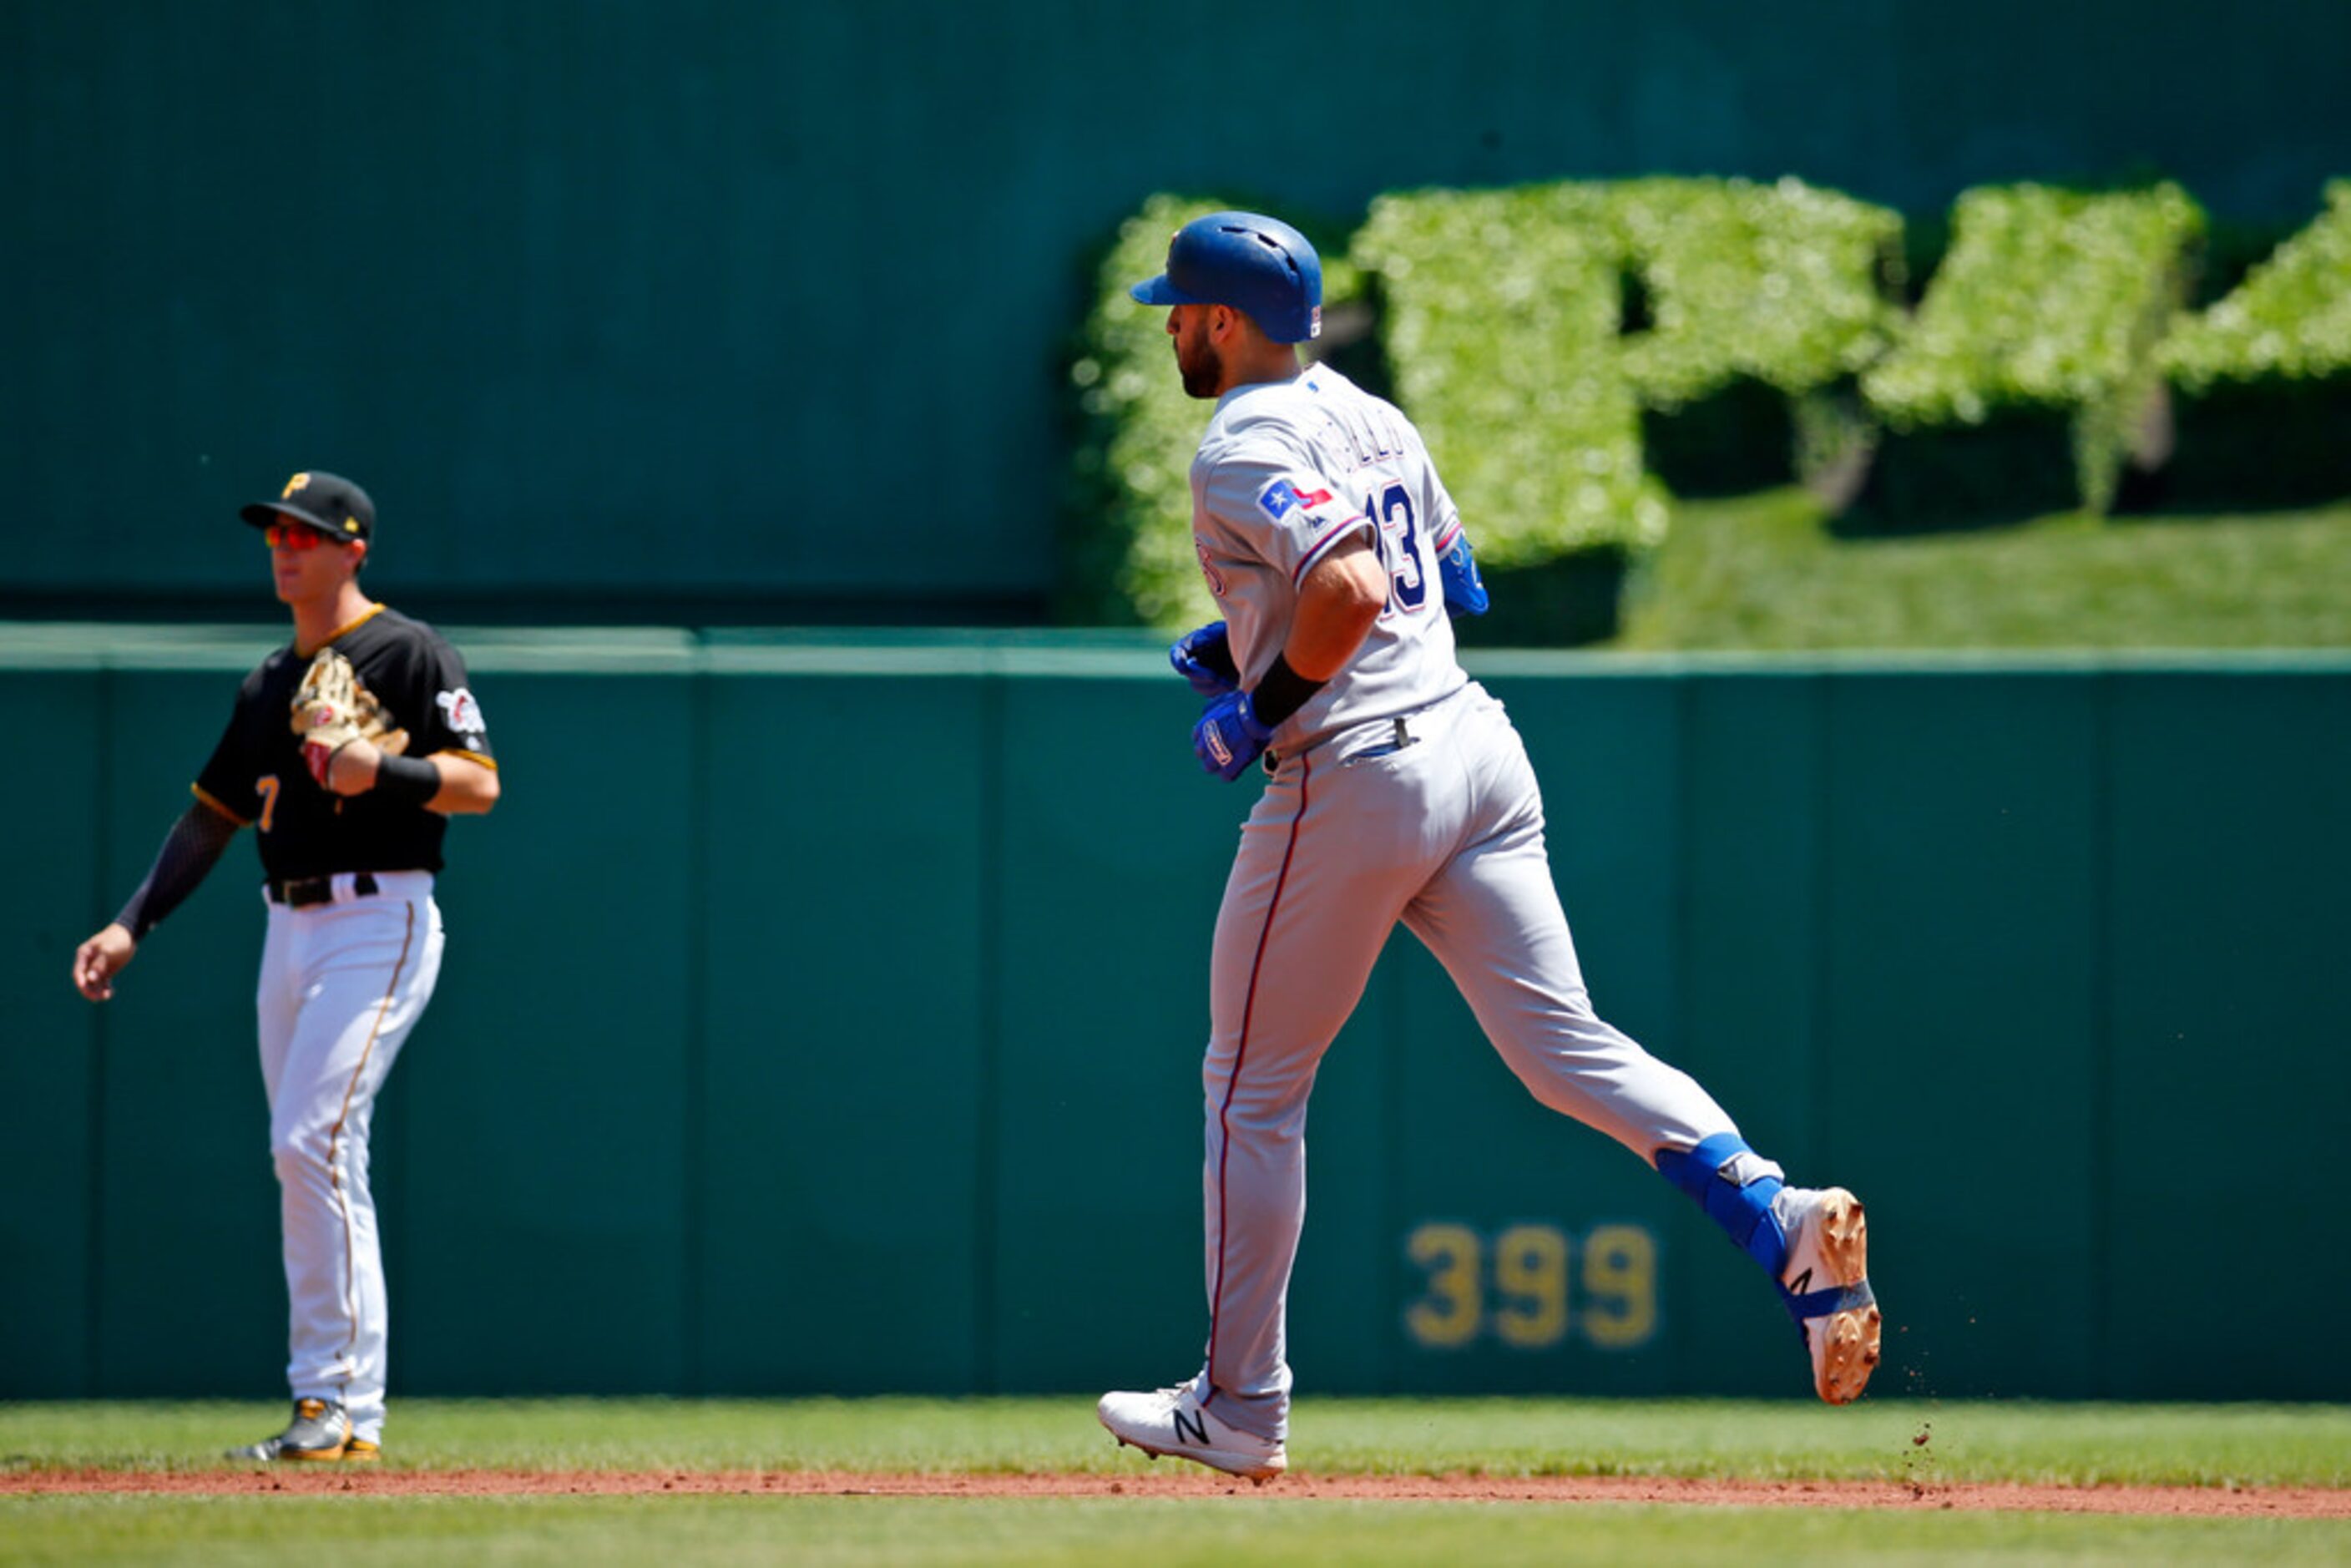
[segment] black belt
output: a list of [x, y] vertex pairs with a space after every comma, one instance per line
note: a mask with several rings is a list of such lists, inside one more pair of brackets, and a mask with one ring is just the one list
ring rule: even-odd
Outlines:
[[[266, 894], [268, 901], [297, 908], [331, 903], [334, 896], [333, 875], [275, 880], [266, 883]], [[371, 872], [360, 872], [353, 877], [352, 892], [355, 896], [371, 895], [379, 891], [379, 885]]]

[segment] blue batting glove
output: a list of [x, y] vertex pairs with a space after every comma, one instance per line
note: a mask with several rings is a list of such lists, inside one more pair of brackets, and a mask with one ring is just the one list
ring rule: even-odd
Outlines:
[[1447, 611], [1451, 617], [1482, 615], [1489, 607], [1489, 599], [1478, 572], [1466, 530], [1458, 535], [1456, 544], [1440, 558], [1440, 576]]
[[1196, 629], [1176, 641], [1169, 649], [1170, 664], [1202, 697], [1217, 697], [1238, 690], [1239, 675], [1229, 648], [1227, 622], [1220, 620]]
[[1249, 693], [1232, 690], [1207, 704], [1193, 731], [1193, 743], [1204, 770], [1232, 783], [1260, 757], [1274, 730], [1258, 719]]

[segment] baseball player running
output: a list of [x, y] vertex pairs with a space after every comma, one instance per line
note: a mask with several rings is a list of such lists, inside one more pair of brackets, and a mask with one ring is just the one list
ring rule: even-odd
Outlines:
[[72, 971], [78, 989], [102, 1003], [148, 933], [200, 883], [240, 827], [256, 828], [268, 921], [257, 992], [260, 1066], [270, 1105], [270, 1148], [281, 1190], [284, 1265], [288, 1294], [292, 1419], [282, 1433], [231, 1453], [231, 1458], [291, 1461], [374, 1460], [385, 1417], [387, 1305], [369, 1176], [369, 1134], [374, 1100], [433, 992], [443, 952], [443, 923], [432, 894], [448, 815], [487, 812], [500, 795], [496, 770], [461, 657], [431, 628], [370, 601], [357, 582], [376, 524], [370, 498], [350, 481], [316, 470], [295, 475], [277, 500], [243, 507], [243, 519], [265, 530], [277, 596], [291, 611], [295, 637], [244, 679], [228, 724], [145, 880], [114, 920], [78, 946]]
[[1866, 1280], [1864, 1208], [1849, 1191], [1789, 1186], [1701, 1087], [1594, 1015], [1549, 868], [1538, 784], [1504, 708], [1458, 667], [1449, 615], [1482, 612], [1488, 602], [1458, 516], [1413, 424], [1323, 365], [1301, 370], [1296, 346], [1320, 332], [1321, 264], [1310, 244], [1287, 224], [1233, 211], [1198, 218], [1173, 236], [1165, 272], [1131, 290], [1139, 302], [1164, 307], [1185, 391], [1216, 406], [1191, 469], [1195, 549], [1225, 619], [1187, 634], [1170, 652], [1175, 665], [1207, 700], [1192, 733], [1201, 766], [1228, 782], [1261, 765], [1267, 783], [1244, 828], [1215, 930], [1206, 1087], [1206, 1280], [1210, 1318], [1205, 1366], [1177, 1387], [1104, 1395], [1097, 1414], [1119, 1441], [1263, 1482], [1283, 1470], [1292, 1374], [1286, 1361], [1286, 1295], [1305, 1206], [1303, 1126], [1318, 1061], [1356, 1004], [1388, 934], [1400, 918], [1442, 963], [1510, 1067], [1541, 1102], [1618, 1140], [1683, 1190], [1773, 1278], [1807, 1342], [1817, 1394], [1833, 1404], [1860, 1396], [1879, 1356], [1880, 1314]]

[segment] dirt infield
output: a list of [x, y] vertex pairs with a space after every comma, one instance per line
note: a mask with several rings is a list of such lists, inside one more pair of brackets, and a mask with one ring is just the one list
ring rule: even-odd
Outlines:
[[1002, 1498], [1217, 1497], [1488, 1502], [1604, 1503], [1865, 1509], [2031, 1511], [2185, 1516], [2351, 1519], [2351, 1490], [2319, 1488], [2252, 1489], [1814, 1480], [1760, 1481], [1635, 1477], [1532, 1477], [1291, 1474], [1261, 1488], [1194, 1470], [1163, 1469], [1145, 1474], [784, 1471], [513, 1471], [322, 1466], [175, 1471], [78, 1469], [0, 1471], [0, 1494], [478, 1496], [696, 1495]]

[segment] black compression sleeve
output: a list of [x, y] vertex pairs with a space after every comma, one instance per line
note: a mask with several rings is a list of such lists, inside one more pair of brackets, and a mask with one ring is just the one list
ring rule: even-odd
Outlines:
[[206, 876], [237, 831], [239, 825], [200, 800], [191, 806], [171, 829], [146, 878], [115, 919], [138, 941], [183, 902]]
[[1278, 727], [1301, 708], [1327, 682], [1308, 680], [1291, 669], [1285, 653], [1279, 654], [1250, 695], [1250, 707], [1259, 721], [1270, 727]]

